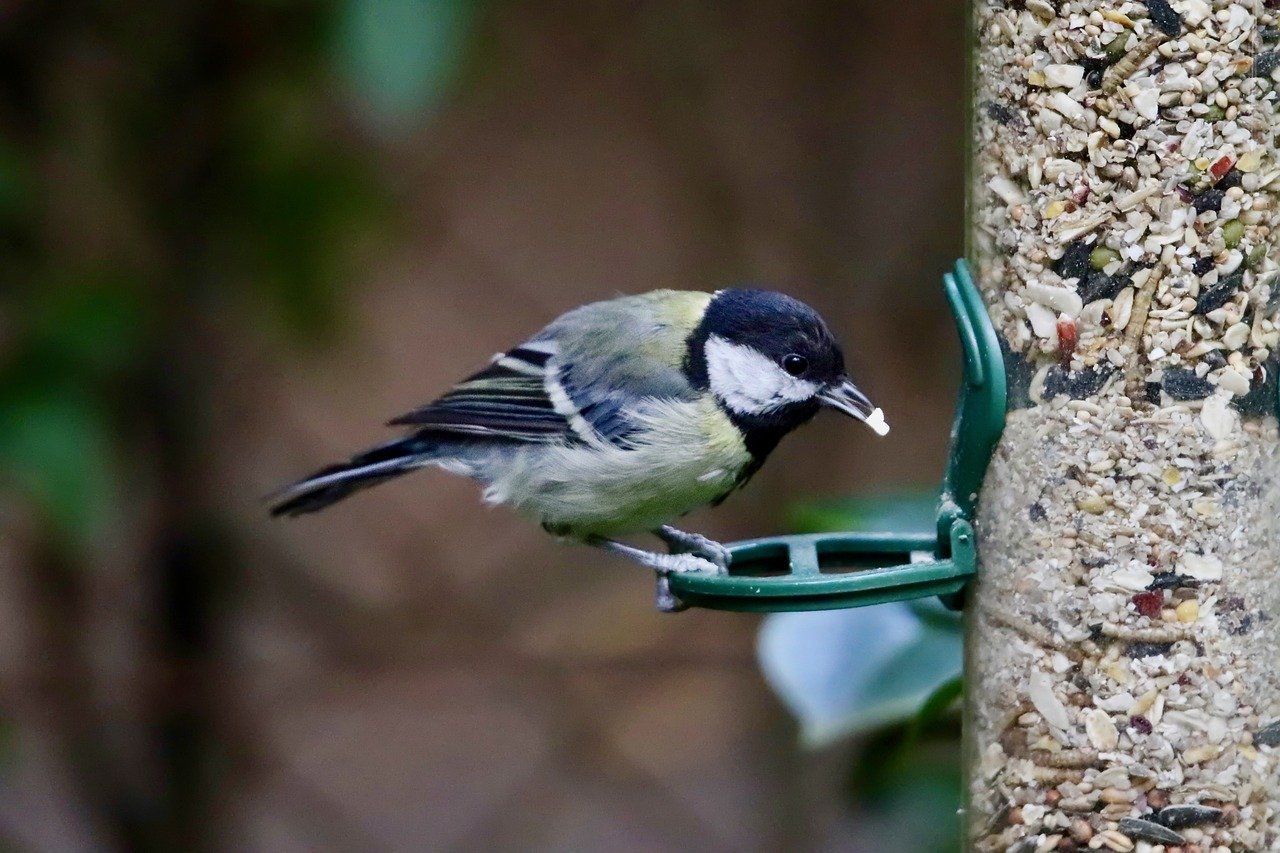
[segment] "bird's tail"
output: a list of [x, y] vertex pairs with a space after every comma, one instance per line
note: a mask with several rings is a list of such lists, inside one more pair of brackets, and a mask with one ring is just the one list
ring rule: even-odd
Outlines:
[[419, 436], [411, 436], [371, 448], [355, 455], [347, 461], [326, 467], [272, 495], [273, 503], [270, 512], [272, 516], [296, 516], [318, 511], [358, 491], [402, 475], [430, 463], [435, 456], [434, 443]]

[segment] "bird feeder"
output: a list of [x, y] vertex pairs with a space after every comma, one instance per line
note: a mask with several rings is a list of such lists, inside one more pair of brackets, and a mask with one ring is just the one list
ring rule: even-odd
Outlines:
[[973, 525], [976, 500], [991, 455], [1003, 429], [1006, 407], [1005, 369], [998, 339], [966, 263], [962, 259], [944, 278], [944, 290], [953, 313], [963, 353], [963, 379], [952, 430], [949, 459], [933, 530], [846, 532], [778, 536], [740, 541], [729, 545], [733, 557], [727, 573], [696, 572], [670, 575], [669, 589], [682, 605], [724, 610], [754, 612], [801, 611], [851, 608], [937, 595], [950, 607], [959, 608], [965, 586], [977, 572], [976, 542]]

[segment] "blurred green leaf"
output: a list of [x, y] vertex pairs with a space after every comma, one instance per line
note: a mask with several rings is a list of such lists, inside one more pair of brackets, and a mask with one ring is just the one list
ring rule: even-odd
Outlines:
[[941, 684], [932, 694], [928, 696], [911, 723], [913, 731], [918, 732], [948, 712], [963, 695], [963, 676], [957, 676]]
[[105, 413], [85, 395], [76, 393], [74, 389], [45, 386], [35, 390], [4, 393], [0, 407], [0, 479], [21, 491], [36, 504], [59, 534], [75, 543], [83, 544], [100, 529], [108, 514], [112, 492], [113, 450]]
[[871, 530], [896, 532], [929, 531], [935, 529], [938, 500], [938, 492], [921, 489], [913, 489], [879, 495], [853, 497], [801, 505], [790, 512], [790, 523], [799, 532], [865, 531]]
[[964, 681], [962, 676], [957, 676], [938, 687], [926, 700], [916, 717], [917, 724], [924, 726], [940, 717], [948, 711], [962, 698]]
[[821, 746], [846, 736], [909, 720], [941, 685], [957, 677], [962, 665], [962, 640], [959, 623], [942, 623], [921, 620], [902, 602], [867, 608], [772, 615], [763, 624], [758, 642], [758, 657], [767, 681], [800, 722], [803, 741], [810, 746]]
[[149, 314], [140, 290], [118, 274], [96, 275], [90, 272], [79, 271], [72, 275], [76, 283], [41, 287], [30, 295], [27, 308], [27, 346], [44, 371], [59, 369], [99, 378], [124, 369], [142, 352], [148, 330]]
[[217, 222], [215, 254], [241, 269], [280, 327], [294, 335], [295, 343], [320, 340], [335, 329], [339, 316], [339, 296], [353, 272], [353, 246], [382, 224], [388, 201], [370, 163], [354, 155], [334, 138], [321, 105], [316, 103], [310, 77], [285, 71], [259, 79], [235, 104], [233, 185], [222, 198], [225, 205]]
[[949, 853], [961, 849], [962, 753], [957, 729], [934, 731], [924, 741], [911, 736], [906, 728], [887, 729], [867, 741], [857, 754], [852, 774], [853, 794], [862, 806], [866, 835], [878, 839], [878, 853]]
[[0, 136], [0, 218], [8, 218], [19, 212], [23, 207], [28, 197], [31, 181], [29, 163], [9, 141]]
[[447, 95], [458, 78], [476, 13], [474, 0], [346, 0], [340, 23], [337, 46], [341, 66], [355, 93], [364, 100], [377, 117], [394, 125], [404, 125], [432, 111]]
[[959, 632], [963, 630], [961, 614], [944, 606], [937, 597], [932, 597], [914, 599], [903, 602], [913, 615], [924, 623], [951, 632]]
[[[846, 736], [910, 720], [932, 694], [960, 673], [962, 653], [961, 617], [931, 598], [868, 608], [812, 613], [791, 613], [771, 615], [762, 626], [757, 650], [767, 680], [801, 722], [802, 736], [808, 745], [821, 745]], [[928, 490], [914, 489], [881, 495], [856, 497], [805, 505], [792, 512], [792, 525], [804, 532], [845, 531], [932, 532], [936, 525], [937, 493]]]

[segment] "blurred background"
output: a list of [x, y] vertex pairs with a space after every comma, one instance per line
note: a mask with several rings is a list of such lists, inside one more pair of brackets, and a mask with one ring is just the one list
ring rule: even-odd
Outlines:
[[800, 743], [801, 726], [768, 687], [756, 657], [758, 617], [707, 612], [654, 613], [651, 576], [631, 564], [552, 540], [504, 510], [483, 510], [472, 484], [425, 471], [298, 522], [269, 521], [261, 498], [276, 486], [386, 435], [380, 423], [425, 401], [570, 306], [620, 293], [762, 282], [811, 302], [845, 340], [857, 379], [889, 415], [888, 439], [826, 416], [787, 441], [745, 491], [686, 525], [723, 539], [782, 532], [826, 498], [938, 485], [958, 373], [955, 342], [937, 280], [962, 247], [964, 3], [764, 0], [735, 3], [508, 0], [10, 0], [0, 5], [0, 850], [953, 850], [958, 781], [954, 721], [896, 728], [877, 717], [852, 738], [843, 730]]

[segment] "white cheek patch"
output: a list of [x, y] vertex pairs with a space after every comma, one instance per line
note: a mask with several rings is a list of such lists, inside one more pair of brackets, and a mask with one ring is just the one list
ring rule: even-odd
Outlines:
[[713, 393], [733, 410], [745, 414], [763, 414], [789, 404], [811, 400], [820, 390], [816, 384], [790, 375], [770, 358], [751, 347], [732, 343], [718, 336], [711, 336], [705, 346], [709, 385]]

